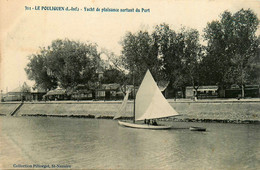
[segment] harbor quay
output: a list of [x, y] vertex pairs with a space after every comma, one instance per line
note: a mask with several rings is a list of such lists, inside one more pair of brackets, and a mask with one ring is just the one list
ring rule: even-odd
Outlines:
[[[210, 122], [233, 123], [260, 123], [260, 99], [245, 99], [239, 100], [235, 99], [225, 100], [217, 99], [219, 100], [200, 100], [196, 101], [186, 100], [179, 100], [169, 99], [168, 101], [170, 104], [180, 115], [178, 116], [160, 120], [173, 121], [198, 122]], [[66, 117], [93, 118], [112, 119], [117, 113], [122, 101], [49, 101], [45, 102], [41, 101], [42, 102], [0, 102], [0, 116], [43, 116]], [[133, 115], [133, 101], [128, 101], [125, 114], [121, 117], [128, 119], [132, 119]]]

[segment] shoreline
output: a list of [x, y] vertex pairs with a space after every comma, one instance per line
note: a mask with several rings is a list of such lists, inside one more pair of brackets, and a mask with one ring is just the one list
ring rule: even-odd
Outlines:
[[[260, 121], [258, 120], [233, 120], [225, 119], [227, 120], [221, 119], [191, 119], [187, 118], [183, 119], [173, 118], [165, 118], [163, 119], [158, 119], [161, 121], [181, 122], [189, 122], [208, 123], [222, 123], [241, 124], [260, 124]], [[23, 117], [60, 117], [71, 118], [75, 118], [94, 119], [113, 119], [113, 116], [101, 116], [97, 117], [94, 115], [55, 115], [37, 114], [24, 114]], [[133, 120], [133, 117], [125, 117], [117, 119], [118, 120]]]
[[[170, 118], [158, 119], [164, 121], [185, 122], [230, 123], [253, 124], [260, 124], [260, 99], [256, 98], [257, 99], [246, 99], [238, 100], [234, 99], [228, 100], [200, 100], [196, 101], [186, 100], [180, 100], [174, 101], [174, 99], [167, 100], [170, 104], [180, 115], [175, 117]], [[39, 102], [0, 102], [0, 116], [25, 116], [64, 117], [77, 118], [104, 119], [113, 119], [117, 111], [120, 106], [122, 101], [48, 101], [46, 102], [43, 101]], [[132, 119], [133, 101], [128, 101], [126, 111], [122, 116], [126, 119]]]
[[[235, 98], [215, 98], [213, 99], [199, 99], [196, 101], [195, 101], [191, 99], [165, 99], [170, 103], [244, 103], [259, 102], [260, 105], [260, 98], [249, 98], [239, 99], [239, 100]], [[83, 103], [87, 104], [96, 103], [122, 103], [122, 100], [77, 100], [60, 100], [54, 101], [24, 101], [24, 103], [39, 104], [46, 104], [44, 103], [52, 104], [56, 104], [60, 103], [60, 104], [64, 103], [68, 104]], [[3, 102], [0, 102], [0, 104], [10, 104], [21, 103], [21, 101], [7, 101]], [[133, 102], [133, 100], [128, 100], [128, 104], [129, 103]]]

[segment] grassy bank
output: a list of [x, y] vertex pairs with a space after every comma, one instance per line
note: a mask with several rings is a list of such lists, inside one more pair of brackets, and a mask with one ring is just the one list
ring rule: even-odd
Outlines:
[[260, 103], [258, 102], [233, 102], [219, 103], [215, 102], [211, 103], [201, 102], [196, 102], [178, 103], [170, 102], [171, 106], [182, 115], [177, 118], [181, 119], [185, 119], [206, 120], [227, 120], [232, 121], [230, 120], [239, 121], [239, 120], [243, 121], [247, 120], [254, 121], [260, 120]]
[[0, 103], [0, 115], [7, 116], [5, 115], [10, 115], [19, 105], [21, 103]]
[[[195, 121], [208, 122], [245, 123], [260, 122], [260, 101], [200, 101], [196, 102], [188, 101], [169, 101], [170, 105], [181, 115], [173, 118], [167, 119], [173, 121]], [[70, 117], [99, 118], [113, 118], [121, 104], [121, 101], [112, 101], [108, 102], [100, 101], [79, 102], [69, 101], [63, 101], [61, 102], [25, 102], [23, 106], [19, 109], [15, 115], [20, 116], [47, 116]], [[7, 115], [20, 104], [18, 103], [0, 103], [0, 114]], [[133, 102], [129, 101], [127, 106], [127, 110], [123, 116], [127, 118], [132, 118]]]

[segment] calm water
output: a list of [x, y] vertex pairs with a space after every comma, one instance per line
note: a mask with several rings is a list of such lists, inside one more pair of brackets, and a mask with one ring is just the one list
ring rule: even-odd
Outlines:
[[208, 132], [193, 132], [186, 129], [162, 130], [162, 131], [125, 128], [118, 126], [117, 122], [112, 120], [80, 119], [74, 118], [34, 117], [0, 117], [0, 167], [5, 168], [13, 168], [13, 164], [40, 164], [44, 165], [48, 164], [71, 165], [72, 168], [88, 168], [137, 169], [243, 169], [259, 169], [260, 165], [260, 125], [231, 124], [197, 123], [182, 123], [166, 122], [178, 128], [187, 127], [193, 125], [206, 127]]

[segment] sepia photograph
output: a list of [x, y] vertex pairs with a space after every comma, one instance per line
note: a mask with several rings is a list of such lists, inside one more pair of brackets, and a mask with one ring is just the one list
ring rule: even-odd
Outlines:
[[0, 0], [0, 169], [155, 169], [194, 170], [209, 169], [220, 170], [231, 169], [260, 170], [260, 0], [252, 0], [109, 0]]

